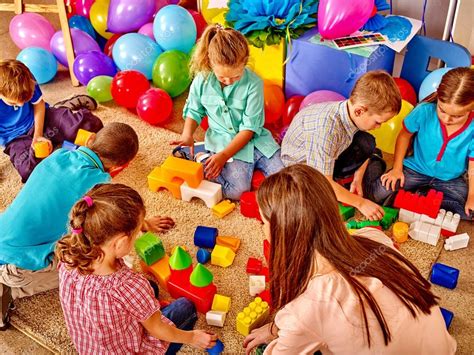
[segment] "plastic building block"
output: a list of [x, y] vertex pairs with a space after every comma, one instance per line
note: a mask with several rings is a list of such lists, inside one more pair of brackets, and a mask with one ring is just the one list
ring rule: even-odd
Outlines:
[[444, 308], [440, 307], [441, 312], [445, 322], [447, 330], [450, 326], [454, 316], [453, 312], [450, 311]]
[[187, 248], [185, 247], [187, 246], [181, 245], [176, 245], [178, 246], [174, 246], [171, 251], [171, 255], [172, 254], [176, 251], [176, 249], [179, 247], [183, 249], [184, 251], [188, 252]]
[[270, 290], [266, 289], [267, 290], [262, 291], [258, 296], [264, 301], [268, 303], [271, 308], [271, 297]]
[[346, 227], [349, 229], [359, 229], [367, 227], [380, 227], [380, 221], [367, 221], [369, 220], [359, 221], [352, 220], [346, 223]]
[[396, 242], [401, 243], [406, 242], [408, 238], [409, 225], [407, 223], [401, 222], [396, 222], [393, 226], [392, 230], [392, 234], [393, 238]]
[[202, 180], [200, 184], [197, 188], [192, 188], [185, 182], [180, 186], [181, 192], [181, 197], [183, 201], [190, 202], [194, 196], [204, 201], [207, 207], [211, 208], [222, 200], [222, 186], [219, 184], [205, 180]]
[[137, 238], [134, 245], [137, 253], [142, 260], [149, 266], [153, 264], [158, 261], [165, 256], [165, 251], [161, 239], [152, 232], [148, 232]]
[[226, 316], [226, 312], [214, 311], [211, 310], [206, 313], [206, 320], [207, 324], [212, 326], [223, 327], [224, 325], [225, 320]]
[[218, 236], [216, 239], [216, 244], [230, 248], [235, 254], [240, 246], [241, 242], [240, 238], [222, 236]]
[[231, 298], [229, 297], [218, 294], [215, 294], [213, 299], [212, 306], [212, 310], [216, 311], [227, 312], [229, 311], [231, 302]]
[[85, 146], [90, 137], [95, 133], [82, 129], [79, 129], [77, 133], [77, 135], [74, 144], [81, 146]]
[[268, 281], [270, 278], [269, 268], [267, 267], [262, 267], [261, 272], [260, 270], [259, 275], [261, 275], [265, 276]]
[[50, 155], [50, 148], [48, 142], [43, 141], [39, 141], [35, 143], [34, 146], [35, 157], [40, 159], [45, 158]]
[[224, 350], [224, 345], [218, 338], [215, 346], [211, 348], [206, 350], [208, 354], [213, 355], [217, 355], [221, 354]]
[[261, 272], [262, 268], [262, 261], [258, 259], [251, 257], [250, 257], [247, 262], [246, 271], [249, 274], [258, 274]]
[[183, 248], [178, 246], [173, 252], [169, 261], [170, 268], [173, 270], [184, 270], [192, 266], [192, 261], [191, 257]]
[[211, 284], [213, 280], [213, 276], [211, 272], [203, 265], [199, 263], [194, 267], [194, 269], [190, 276], [190, 281], [191, 285], [198, 287], [205, 287]]
[[386, 230], [390, 228], [390, 226], [396, 222], [398, 216], [399, 210], [393, 208], [387, 207], [383, 207], [385, 213], [383, 218], [380, 220], [380, 224], [384, 230]]
[[402, 207], [399, 211], [399, 215], [398, 217], [399, 221], [409, 224], [413, 223], [420, 220], [421, 218], [421, 214], [415, 213], [411, 211], [409, 211], [403, 208]]
[[152, 171], [147, 177], [148, 181], [148, 186], [150, 190], [156, 192], [163, 188], [167, 190], [177, 199], [181, 199], [181, 185], [184, 181], [178, 178], [174, 178], [170, 180], [165, 179], [162, 172], [161, 167], [155, 167]]
[[451, 251], [467, 247], [469, 242], [470, 237], [467, 233], [463, 233], [455, 236], [453, 236], [446, 240], [444, 246], [445, 250], [447, 250]]
[[443, 220], [441, 227], [444, 230], [454, 233], [457, 231], [458, 226], [460, 222], [460, 215], [456, 213], [457, 214], [453, 214], [451, 211], [447, 211]]
[[67, 150], [72, 151], [77, 150], [79, 147], [79, 145], [77, 145], [71, 142], [65, 140], [64, 142], [63, 140], [62, 148]]
[[214, 248], [215, 245], [218, 232], [217, 228], [202, 226], [198, 226], [195, 231], [194, 236], [194, 244], [199, 247], [206, 248]]
[[204, 177], [203, 169], [203, 165], [196, 162], [174, 157], [170, 155], [161, 166], [163, 176], [166, 180], [170, 181], [174, 178], [179, 178], [185, 181], [192, 188], [198, 188], [202, 181]]
[[261, 184], [265, 179], [265, 177], [262, 171], [258, 170], [254, 170], [251, 182], [251, 190], [254, 191], [258, 189]]
[[346, 221], [350, 218], [352, 218], [355, 214], [355, 208], [351, 206], [346, 206], [339, 203], [339, 212], [342, 217], [344, 221]]
[[418, 221], [411, 224], [408, 234], [415, 240], [430, 244], [431, 245], [436, 246], [440, 237], [441, 227], [425, 222]]
[[171, 275], [171, 271], [169, 265], [169, 256], [165, 255], [162, 259], [150, 266], [146, 265], [142, 260], [141, 265], [143, 271], [152, 275], [157, 279], [159, 283], [162, 288], [167, 289], [167, 283]]
[[249, 278], [249, 292], [251, 296], [255, 296], [264, 291], [265, 289], [265, 276], [261, 275], [250, 275]]
[[126, 168], [128, 167], [129, 163], [127, 163], [124, 165], [119, 167], [113, 168], [109, 171], [109, 175], [110, 174], [112, 178], [116, 176]]
[[200, 248], [197, 253], [196, 257], [199, 263], [203, 264], [207, 263], [210, 259], [211, 257], [211, 253], [205, 249], [201, 248]]
[[267, 264], [269, 264], [270, 253], [270, 249], [271, 247], [270, 243], [266, 238], [263, 242], [263, 248], [264, 256], [266, 260]]
[[236, 255], [230, 248], [219, 245], [216, 245], [213, 250], [211, 254], [211, 264], [223, 267], [227, 267], [231, 265], [233, 262]]
[[423, 196], [419, 194], [401, 190], [398, 192], [394, 202], [394, 207], [407, 210], [413, 212], [420, 214], [425, 214], [432, 218], [436, 218], [438, 214], [443, 197], [443, 193], [432, 189], [428, 191], [427, 196]]
[[256, 199], [256, 195], [255, 191], [247, 191], [249, 192], [245, 192], [241, 195], [240, 202], [240, 210], [242, 215], [246, 217], [253, 218], [255, 218], [261, 221], [262, 221], [259, 211], [258, 205]]
[[436, 284], [450, 289], [454, 289], [457, 285], [459, 274], [459, 270], [444, 264], [439, 263], [435, 263], [432, 268], [431, 276], [430, 281], [434, 284]]
[[269, 314], [269, 306], [267, 302], [263, 301], [260, 297], [256, 297], [248, 306], [244, 308], [242, 312], [238, 313], [236, 321], [236, 327], [238, 332], [244, 336], [247, 336], [252, 330], [261, 326], [266, 320]]
[[223, 218], [234, 210], [236, 205], [229, 200], [224, 200], [212, 207], [212, 211], [215, 216], [219, 218]]

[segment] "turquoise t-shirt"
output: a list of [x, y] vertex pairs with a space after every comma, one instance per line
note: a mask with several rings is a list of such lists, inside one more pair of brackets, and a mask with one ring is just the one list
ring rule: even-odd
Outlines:
[[415, 134], [413, 143], [414, 153], [413, 155], [404, 159], [404, 166], [417, 172], [425, 175], [445, 181], [451, 180], [460, 176], [466, 171], [469, 160], [474, 160], [474, 129], [473, 114], [471, 114], [466, 123], [457, 131], [448, 136], [445, 125], [441, 123], [438, 117], [435, 103], [421, 103], [405, 118], [403, 124], [405, 129], [409, 132]]
[[0, 216], [0, 261], [4, 264], [13, 264], [21, 268], [31, 270], [38, 270], [44, 268], [51, 262], [56, 242], [67, 232], [69, 213], [74, 204], [96, 184], [110, 182], [110, 175], [105, 171], [102, 163], [93, 151], [85, 147], [81, 147], [74, 151], [60, 149], [44, 160], [36, 167], [27, 182], [14, 200]]

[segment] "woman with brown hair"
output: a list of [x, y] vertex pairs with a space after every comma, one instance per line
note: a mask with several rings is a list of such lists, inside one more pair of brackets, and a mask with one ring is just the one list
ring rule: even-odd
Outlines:
[[406, 354], [453, 354], [456, 349], [456, 342], [448, 333], [435, 296], [430, 290], [430, 284], [422, 276], [414, 265], [393, 248], [393, 243], [383, 232], [372, 228], [361, 229], [357, 235], [350, 237], [340, 217], [335, 195], [330, 185], [324, 176], [309, 166], [298, 164], [286, 168], [264, 180], [258, 191], [258, 199], [266, 237], [271, 240], [270, 267], [271, 272], [270, 289], [273, 307], [277, 312], [273, 322], [253, 331], [243, 342], [247, 353], [260, 344], [269, 343], [264, 354], [312, 354], [317, 351], [341, 354], [395, 353]]

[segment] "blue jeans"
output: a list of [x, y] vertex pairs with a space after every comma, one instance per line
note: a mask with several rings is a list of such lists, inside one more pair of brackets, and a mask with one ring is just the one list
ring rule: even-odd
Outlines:
[[[407, 190], [428, 189], [432, 188], [438, 191], [442, 191], [444, 195], [441, 208], [454, 213], [458, 213], [462, 219], [470, 220], [472, 216], [467, 216], [465, 212], [465, 205], [468, 193], [468, 187], [466, 181], [462, 176], [452, 180], [444, 181], [419, 173], [404, 166], [403, 171], [405, 177], [405, 181], [403, 189]], [[399, 188], [399, 181], [397, 184], [395, 191], [388, 190], [381, 184], [381, 179], [378, 179], [373, 182], [372, 189], [373, 195], [375, 202], [387, 204], [391, 202]]]

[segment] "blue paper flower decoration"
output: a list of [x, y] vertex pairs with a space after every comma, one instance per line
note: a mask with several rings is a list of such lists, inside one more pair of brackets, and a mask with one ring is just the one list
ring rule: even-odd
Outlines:
[[226, 14], [226, 20], [228, 25], [241, 32], [245, 35], [250, 43], [259, 48], [261, 48], [265, 45], [279, 44], [282, 38], [297, 38], [304, 32], [315, 25], [316, 21], [315, 15], [317, 11], [318, 0], [229, 0], [229, 10]]

